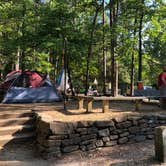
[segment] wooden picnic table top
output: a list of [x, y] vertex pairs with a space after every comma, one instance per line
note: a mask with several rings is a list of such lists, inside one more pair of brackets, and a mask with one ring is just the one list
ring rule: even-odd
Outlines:
[[134, 100], [132, 101], [136, 100], [140, 100], [147, 99], [147, 97], [141, 96], [115, 96], [117, 97], [109, 96], [92, 96], [78, 95], [78, 97], [89, 98], [93, 98], [95, 100], [132, 100], [130, 101]]
[[127, 96], [121, 96], [111, 97], [113, 96], [107, 97], [105, 96], [97, 97], [98, 96], [94, 97], [94, 100], [134, 100], [132, 101], [136, 100], [140, 100], [147, 99], [146, 97], [140, 97], [132, 96], [134, 97], [130, 96], [131, 97]]

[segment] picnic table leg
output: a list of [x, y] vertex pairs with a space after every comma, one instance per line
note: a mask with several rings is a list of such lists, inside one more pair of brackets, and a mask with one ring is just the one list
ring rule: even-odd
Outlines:
[[108, 112], [109, 112], [109, 100], [103, 100], [102, 103], [102, 111], [103, 113]]
[[87, 98], [86, 101], [86, 113], [91, 112], [92, 112], [92, 104], [93, 98]]
[[78, 97], [78, 108], [79, 110], [83, 110], [83, 105], [84, 99], [82, 97]]
[[135, 100], [135, 111], [139, 111], [140, 109], [141, 104], [142, 100], [138, 99], [139, 100]]

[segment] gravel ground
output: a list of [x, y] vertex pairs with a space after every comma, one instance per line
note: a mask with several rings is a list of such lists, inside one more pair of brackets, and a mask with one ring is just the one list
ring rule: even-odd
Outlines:
[[[32, 142], [23, 144], [9, 144], [11, 143], [5, 145], [4, 149], [0, 149], [0, 166], [162, 166], [166, 166], [166, 164], [162, 164], [158, 163], [154, 160], [154, 141], [146, 141], [141, 143], [136, 143], [118, 146], [104, 148], [89, 152], [83, 152], [79, 151], [64, 155], [60, 158], [56, 159], [44, 160], [38, 156], [34, 149], [34, 145]], [[7, 110], [24, 109], [39, 108], [38, 111], [43, 109], [42, 113], [45, 115], [49, 115], [48, 112], [43, 110], [50, 110], [50, 115], [55, 118], [67, 120], [70, 116], [73, 120], [78, 119], [78, 115], [84, 119], [86, 118], [97, 119], [104, 119], [109, 117], [107, 116], [113, 114], [116, 116], [128, 114], [152, 114], [165, 113], [165, 110], [161, 110], [157, 105], [158, 104], [152, 105], [143, 105], [141, 111], [137, 112], [132, 111], [134, 110], [133, 104], [129, 103], [123, 103], [111, 104], [111, 110], [109, 114], [101, 114], [101, 106], [95, 105], [94, 113], [90, 114], [83, 114], [76, 109], [76, 103], [71, 103], [70, 109], [68, 113], [59, 111], [62, 109], [62, 104], [60, 103], [55, 105], [53, 104], [47, 104], [21, 105], [23, 104], [17, 105], [0, 105], [0, 110], [5, 108]]]
[[16, 144], [6, 145], [3, 150], [2, 148], [0, 151], [0, 166], [157, 166], [162, 165], [162, 166], [166, 165], [166, 164], [161, 164], [157, 163], [154, 159], [154, 145], [153, 141], [146, 141], [142, 143], [136, 143], [118, 146], [102, 148], [94, 151], [87, 152], [83, 152], [79, 151], [64, 155], [60, 158], [45, 160], [41, 158], [35, 153], [34, 148], [34, 144], [32, 143], [20, 144]]

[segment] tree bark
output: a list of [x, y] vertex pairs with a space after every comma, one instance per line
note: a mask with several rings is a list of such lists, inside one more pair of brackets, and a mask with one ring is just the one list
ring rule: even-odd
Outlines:
[[[142, 81], [142, 29], [143, 21], [144, 13], [142, 9], [140, 16], [139, 29], [139, 48], [138, 57], [139, 61], [138, 70], [138, 81]], [[142, 5], [144, 5], [144, 0], [142, 0]]]
[[115, 63], [116, 59], [115, 61], [115, 54], [116, 40], [115, 27], [117, 21], [118, 13], [118, 2], [117, 0], [116, 4], [113, 4], [111, 0], [110, 1], [110, 28], [111, 40], [110, 44], [111, 43], [110, 47], [111, 59], [111, 94], [112, 96], [116, 96], [118, 94], [117, 90], [118, 84], [117, 86], [118, 82], [119, 81], [116, 81]]
[[[134, 94], [134, 61], [135, 59], [134, 54], [134, 50], [132, 52], [132, 53], [131, 57], [132, 55], [131, 59], [131, 69], [130, 84], [130, 96], [133, 96]], [[135, 18], [134, 25], [133, 39], [134, 37], [135, 39], [136, 33], [136, 28], [137, 30], [136, 26], [137, 22], [137, 18]], [[133, 49], [134, 49], [135, 49], [135, 44], [134, 42]], [[136, 12], [137, 14], [137, 11]]]
[[105, 7], [104, 6], [105, 0], [103, 0], [102, 4], [103, 2], [103, 13], [102, 18], [103, 16], [102, 20], [103, 18], [102, 22], [103, 20], [102, 25], [103, 23], [102, 27], [103, 25], [103, 41], [102, 45], [103, 43], [103, 49], [102, 47], [103, 51], [102, 49], [103, 53], [103, 93], [105, 96], [106, 92], [106, 62], [105, 47], [105, 32], [104, 28], [105, 20], [105, 16], [104, 11], [105, 13]]
[[21, 69], [24, 70], [26, 68], [25, 63], [25, 48], [24, 44], [25, 32], [25, 22], [26, 8], [26, 4], [25, 0], [23, 0], [22, 13], [22, 18], [23, 18], [21, 30], [22, 34], [22, 47], [20, 48], [21, 50], [20, 65]]
[[87, 95], [89, 86], [89, 67], [90, 61], [92, 54], [92, 46], [94, 33], [96, 25], [96, 22], [98, 14], [100, 7], [97, 7], [95, 13], [95, 15], [93, 19], [92, 28], [90, 35], [90, 41], [88, 49], [87, 59], [86, 74], [86, 82], [85, 91], [85, 95]]
[[21, 51], [19, 47], [17, 50], [17, 58], [15, 66], [15, 70], [19, 70], [20, 68], [20, 57]]

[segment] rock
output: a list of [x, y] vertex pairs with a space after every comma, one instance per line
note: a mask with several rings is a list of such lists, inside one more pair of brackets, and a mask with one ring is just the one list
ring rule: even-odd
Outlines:
[[110, 142], [106, 142], [105, 145], [106, 146], [112, 146], [117, 145], [117, 141], [108, 141]]
[[130, 137], [132, 139], [136, 136], [133, 134], [131, 134], [127, 136], [130, 140]]
[[127, 132], [123, 132], [125, 133], [121, 133], [120, 136], [121, 137], [125, 137], [129, 135], [131, 133]]
[[89, 125], [88, 121], [80, 121], [77, 123], [77, 127], [80, 128], [84, 128], [89, 127]]
[[43, 146], [48, 147], [57, 147], [61, 145], [61, 140], [45, 140], [47, 141], [43, 142]]
[[111, 120], [107, 121], [96, 121], [94, 125], [98, 128], [105, 128], [110, 127], [114, 127], [114, 122]]
[[160, 125], [156, 124], [152, 123], [154, 124], [149, 124], [149, 127], [154, 128]]
[[158, 119], [161, 120], [166, 120], [166, 115], [158, 115]]
[[109, 133], [109, 129], [102, 129], [104, 130], [99, 130], [98, 134], [99, 134], [100, 137], [104, 137], [109, 136], [110, 132]]
[[97, 137], [97, 135], [95, 134], [88, 134], [90, 135], [85, 135], [81, 136], [81, 141], [86, 141], [92, 139], [96, 139]]
[[143, 119], [151, 120], [149, 119], [153, 119], [156, 118], [152, 115], [145, 115], [144, 114]]
[[135, 134], [133, 133], [138, 133], [139, 131], [139, 127], [135, 126], [131, 127], [128, 129], [130, 133]]
[[86, 140], [81, 142], [80, 145], [86, 145], [94, 143], [96, 143], [96, 139], [92, 139], [90, 140]]
[[65, 146], [79, 144], [81, 142], [81, 138], [79, 137], [74, 137], [76, 138], [62, 140], [62, 146]]
[[79, 146], [77, 145], [73, 146], [69, 146], [62, 148], [62, 151], [65, 153], [67, 153], [75, 151], [79, 149]]
[[147, 135], [147, 139], [154, 139], [154, 135]]
[[147, 123], [147, 120], [143, 119], [141, 119], [137, 122], [139, 122], [139, 124]]
[[87, 128], [78, 128], [77, 127], [76, 132], [80, 133], [85, 132], [87, 133]]
[[92, 150], [96, 148], [95, 144], [90, 144], [88, 145], [87, 145], [86, 149], [87, 151]]
[[166, 121], [165, 120], [161, 120], [160, 119], [159, 124], [166, 124]]
[[148, 124], [146, 123], [142, 123], [144, 124], [140, 124], [140, 128], [144, 128], [148, 127]]
[[61, 134], [59, 135], [55, 135], [49, 136], [49, 140], [59, 140], [68, 138], [68, 135], [65, 135]]
[[69, 138], [73, 138], [78, 137], [81, 135], [79, 134], [71, 134], [70, 133]]
[[138, 121], [134, 120], [133, 119], [132, 123], [134, 126], [138, 126]]
[[53, 121], [55, 122], [50, 123], [50, 128], [53, 134], [70, 134], [74, 132], [75, 126], [74, 127], [73, 123], [66, 123], [58, 121]]
[[61, 153], [61, 151], [60, 147], [50, 147], [46, 149], [45, 152], [50, 153], [50, 152], [54, 152]]
[[80, 148], [82, 151], [86, 151], [86, 146], [85, 145], [81, 145]]
[[136, 142], [141, 142], [145, 140], [146, 140], [146, 136], [142, 135], [138, 135], [140, 136], [136, 136], [135, 139]]
[[107, 142], [111, 140], [110, 139], [107, 135], [107, 137], [104, 137], [102, 138], [103, 142]]
[[102, 140], [97, 140], [96, 143], [96, 147], [102, 147], [104, 144]]
[[119, 136], [117, 135], [110, 135], [109, 139], [110, 137], [110, 140], [117, 140]]
[[97, 134], [98, 133], [98, 129], [95, 127], [91, 127], [87, 129], [87, 133], [90, 134]]
[[109, 127], [110, 132], [115, 131], [116, 127], [115, 129], [115, 125], [114, 127]]
[[125, 117], [123, 116], [120, 117], [115, 117], [114, 120], [116, 123], [120, 123], [126, 121], [127, 119], [126, 115]]
[[119, 144], [123, 144], [127, 142], [128, 142], [128, 138], [126, 137], [122, 137], [124, 138], [120, 138], [118, 141]]
[[119, 123], [116, 125], [118, 129], [128, 128], [128, 127], [132, 126], [132, 123], [130, 121], [127, 121]]

